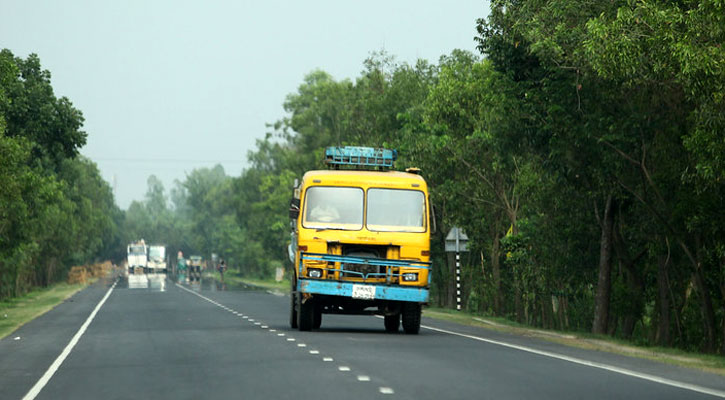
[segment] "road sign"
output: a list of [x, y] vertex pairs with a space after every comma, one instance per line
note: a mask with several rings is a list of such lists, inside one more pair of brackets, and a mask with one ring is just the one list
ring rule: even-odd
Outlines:
[[468, 237], [462, 229], [457, 227], [453, 227], [449, 232], [445, 240], [445, 252], [468, 252], [467, 243], [469, 239]]

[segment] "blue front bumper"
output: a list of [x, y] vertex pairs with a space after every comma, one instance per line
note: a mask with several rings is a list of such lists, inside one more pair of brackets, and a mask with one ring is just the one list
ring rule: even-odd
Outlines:
[[380, 285], [365, 283], [357, 283], [308, 279], [300, 279], [297, 284], [297, 291], [305, 293], [340, 296], [347, 297], [353, 297], [353, 286], [361, 286], [374, 287], [374, 300], [388, 300], [414, 302], [424, 303], [428, 302], [429, 294], [429, 290], [424, 288]]

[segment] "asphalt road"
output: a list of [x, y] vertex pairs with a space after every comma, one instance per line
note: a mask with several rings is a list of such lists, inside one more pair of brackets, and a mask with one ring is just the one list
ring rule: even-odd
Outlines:
[[607, 353], [570, 348], [545, 341], [427, 319], [419, 335], [385, 334], [382, 320], [371, 316], [324, 316], [321, 330], [301, 333], [288, 327], [288, 298], [254, 289], [222, 289], [214, 285], [177, 285], [169, 280], [131, 281], [121, 278], [97, 283], [0, 341], [0, 399], [112, 399], [359, 399], [382, 398], [415, 399], [702, 399], [725, 398], [725, 378], [716, 375]]

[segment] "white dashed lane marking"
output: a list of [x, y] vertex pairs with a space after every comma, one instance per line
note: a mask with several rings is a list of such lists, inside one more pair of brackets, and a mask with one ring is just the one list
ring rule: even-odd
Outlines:
[[[239, 312], [210, 299], [198, 293], [192, 291], [178, 284], [176, 286], [197, 296], [235, 315], [247, 320], [255, 325], [263, 329], [268, 329], [269, 327]], [[394, 394], [394, 390], [389, 387], [379, 387], [378, 389], [381, 394]], [[359, 375], [355, 378], [360, 382], [367, 382], [371, 381], [371, 377], [366, 375]], [[348, 372], [352, 370], [349, 366], [338, 366], [338, 371], [343, 372]], [[323, 357], [322, 362], [332, 362], [335, 360], [331, 357]], [[309, 355], [318, 355], [321, 353], [317, 350], [309, 350]], [[302, 348], [308, 347], [306, 343], [297, 343], [297, 347]], [[295, 342], [297, 339], [287, 336], [286, 341], [291, 342]], [[275, 333], [279, 337], [285, 337], [286, 333]], [[271, 333], [277, 332], [276, 328], [267, 330]]]

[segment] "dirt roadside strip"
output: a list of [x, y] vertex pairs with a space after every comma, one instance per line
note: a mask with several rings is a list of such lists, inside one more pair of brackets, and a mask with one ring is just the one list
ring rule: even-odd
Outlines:
[[685, 352], [681, 350], [641, 347], [618, 342], [609, 338], [605, 338], [573, 332], [561, 332], [537, 329], [500, 323], [493, 320], [465, 313], [459, 313], [452, 310], [436, 309], [425, 309], [423, 315], [431, 318], [494, 330], [500, 332], [535, 338], [582, 349], [601, 351], [651, 360], [684, 367], [697, 369], [707, 372], [725, 376], [725, 357]]
[[54, 284], [46, 288], [39, 288], [19, 297], [0, 301], [0, 339], [5, 338], [27, 323], [51, 310], [56, 306], [69, 299], [74, 295], [107, 274], [112, 273], [114, 267], [109, 261], [86, 266], [74, 266], [69, 272], [68, 281]]

